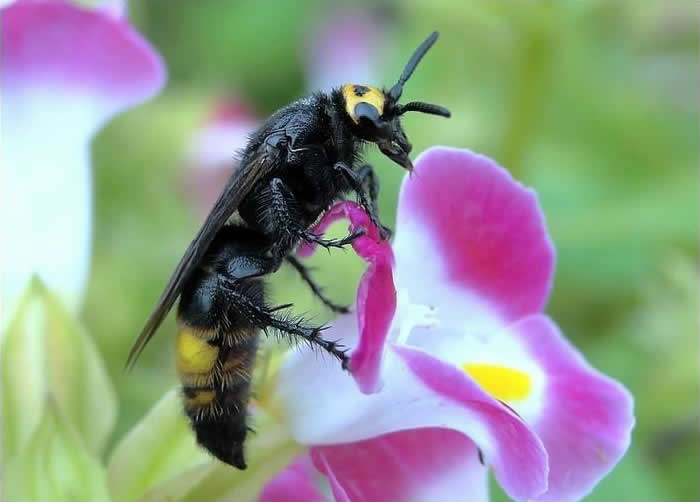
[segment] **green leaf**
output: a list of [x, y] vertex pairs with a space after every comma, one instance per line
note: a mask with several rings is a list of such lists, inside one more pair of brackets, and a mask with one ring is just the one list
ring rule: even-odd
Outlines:
[[43, 326], [45, 322], [45, 314], [40, 297], [36, 292], [36, 283], [32, 282], [20, 301], [15, 317], [9, 324], [3, 335], [0, 347], [0, 371], [2, 395], [2, 453], [3, 465], [20, 451], [30, 438], [38, 425], [43, 413], [43, 407], [47, 389], [46, 369], [44, 362]]
[[3, 459], [9, 459], [20, 452], [38, 424], [47, 396], [52, 399], [67, 422], [75, 429], [90, 452], [100, 454], [116, 420], [117, 408], [115, 393], [107, 374], [103, 361], [92, 340], [81, 325], [65, 310], [57, 299], [35, 278], [30, 283], [21, 301], [15, 317], [10, 323], [2, 339], [2, 399], [3, 409], [2, 440]]
[[158, 502], [235, 500], [242, 502], [256, 499], [264, 483], [285, 466], [299, 453], [301, 447], [292, 440], [286, 429], [258, 408], [253, 415], [252, 422], [256, 432], [250, 435], [246, 445], [248, 469], [241, 471], [215, 460], [196, 444], [193, 433], [183, 413], [179, 392], [173, 390], [165, 395], [139, 424], [135, 426], [117, 446], [108, 464], [108, 474], [111, 493], [116, 500], [127, 502], [137, 500]]
[[3, 500], [10, 502], [41, 502], [45, 501], [58, 502], [101, 502], [110, 500], [107, 489], [106, 474], [100, 462], [86, 448], [78, 434], [62, 416], [56, 404], [51, 400], [47, 400], [42, 420], [26, 446], [8, 465], [4, 473]]
[[116, 421], [118, 404], [115, 391], [110, 380], [103, 360], [93, 340], [87, 333], [83, 326], [78, 322], [63, 308], [58, 299], [48, 292], [44, 290], [44, 303], [46, 310], [46, 338], [49, 390], [63, 413], [80, 434], [89, 450], [100, 455]]
[[[173, 493], [168, 493], [167, 501], [177, 500], [176, 495], [185, 493], [187, 487], [175, 484], [171, 480], [195, 467], [212, 462], [208, 456], [197, 445], [183, 412], [179, 393], [174, 390], [167, 393], [142, 420], [117, 445], [108, 463], [108, 474], [111, 492], [116, 500], [127, 502], [140, 499], [158, 484], [166, 481]], [[190, 479], [194, 483], [198, 482], [194, 473]]]
[[255, 502], [266, 482], [280, 471], [302, 452], [303, 447], [293, 440], [285, 426], [278, 422], [261, 408], [257, 408], [251, 419], [255, 432], [246, 440], [246, 452], [248, 467], [245, 471], [240, 471], [220, 462], [214, 462], [195, 487], [179, 500], [186, 502], [200, 502], [204, 500], [214, 502], [222, 502], [234, 500], [238, 502]]

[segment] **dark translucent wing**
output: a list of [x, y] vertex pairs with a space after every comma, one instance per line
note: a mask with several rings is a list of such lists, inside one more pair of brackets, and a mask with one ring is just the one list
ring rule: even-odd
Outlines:
[[236, 210], [243, 199], [259, 181], [272, 172], [279, 165], [279, 154], [275, 152], [269, 157], [265, 152], [265, 147], [261, 146], [263, 153], [259, 153], [242, 165], [231, 176], [199, 231], [188, 247], [174, 271], [159, 300], [133, 346], [127, 360], [126, 367], [131, 368], [166, 316], [179, 296], [188, 277], [199, 264], [217, 233]]

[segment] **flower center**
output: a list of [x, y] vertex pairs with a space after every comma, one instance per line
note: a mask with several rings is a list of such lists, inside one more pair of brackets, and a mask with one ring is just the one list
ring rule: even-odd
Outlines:
[[392, 328], [390, 329], [390, 333], [398, 331], [398, 334], [394, 335], [394, 342], [400, 344], [406, 344], [411, 331], [416, 327], [432, 327], [438, 325], [437, 310], [433, 307], [422, 304], [411, 303], [408, 293], [404, 288], [397, 291], [397, 307]]
[[521, 371], [499, 365], [472, 363], [467, 363], [462, 365], [462, 369], [475, 379], [481, 387], [495, 398], [505, 401], [517, 401], [527, 398], [531, 390], [531, 380], [529, 375]]

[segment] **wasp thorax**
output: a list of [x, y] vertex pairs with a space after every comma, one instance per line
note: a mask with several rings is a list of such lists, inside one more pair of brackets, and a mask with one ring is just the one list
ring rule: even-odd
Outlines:
[[342, 89], [343, 96], [345, 100], [346, 111], [352, 120], [357, 124], [363, 116], [372, 119], [377, 119], [383, 114], [386, 97], [384, 93], [379, 89], [374, 87], [355, 84], [345, 84]]

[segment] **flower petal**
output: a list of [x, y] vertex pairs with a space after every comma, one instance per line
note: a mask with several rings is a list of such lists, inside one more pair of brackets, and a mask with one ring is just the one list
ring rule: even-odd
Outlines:
[[348, 82], [367, 83], [376, 81], [378, 48], [386, 46], [381, 35], [388, 30], [378, 22], [378, 16], [373, 16], [356, 11], [341, 11], [334, 14], [322, 24], [313, 34], [308, 45], [307, 62], [310, 89], [330, 89]]
[[633, 407], [633, 398], [623, 386], [589, 366], [578, 352], [567, 342], [553, 322], [545, 316], [539, 315], [527, 318], [513, 326], [513, 330], [519, 333], [522, 341], [546, 373], [545, 406], [539, 418], [531, 423], [546, 447], [550, 460], [549, 489], [545, 494], [535, 499], [541, 502], [564, 502], [578, 500], [590, 492], [600, 479], [610, 472], [624, 454], [630, 443], [630, 435], [634, 424]]
[[260, 495], [258, 502], [326, 502], [327, 500], [319, 491], [315, 485], [314, 474], [318, 475], [310, 460], [308, 454], [303, 454], [298, 457], [282, 471], [267, 483]]
[[[318, 446], [359, 441], [389, 433], [413, 429], [433, 427], [453, 429], [472, 439], [483, 450], [487, 462], [493, 465], [498, 479], [512, 497], [522, 501], [534, 497], [546, 489], [547, 471], [547, 455], [539, 439], [523, 422], [506, 408], [488, 395], [462, 371], [419, 350], [406, 347], [396, 347], [386, 353], [385, 384], [381, 392], [367, 396], [360, 393], [350, 377], [339, 370], [337, 362], [320, 358], [308, 351], [291, 353], [279, 372], [278, 398], [287, 416], [292, 434], [300, 443]], [[327, 332], [330, 338], [346, 335], [342, 341], [352, 346], [352, 324], [346, 315]]]
[[[357, 254], [370, 264], [359, 282], [356, 304], [360, 338], [351, 355], [350, 369], [361, 391], [365, 393], [377, 392], [381, 388], [380, 371], [385, 342], [396, 310], [396, 291], [393, 281], [393, 253], [388, 242], [381, 240], [378, 229], [370, 220], [366, 212], [355, 203], [346, 201], [337, 204], [325, 213], [311, 231], [321, 235], [333, 222], [346, 217], [350, 222], [349, 231], [353, 232], [361, 228], [365, 229], [367, 233], [353, 241], [352, 245]], [[302, 256], [308, 256], [315, 250], [315, 244], [304, 243], [297, 252]]]
[[486, 453], [487, 461], [493, 466], [496, 477], [506, 492], [516, 500], [527, 500], [543, 492], [547, 486], [548, 457], [539, 440], [527, 426], [510, 412], [504, 412], [505, 407], [495, 401], [482, 391], [471, 379], [452, 365], [448, 365], [419, 350], [406, 347], [394, 347], [397, 353], [428, 388], [442, 396], [447, 397], [463, 405], [478, 417], [479, 421], [487, 427], [486, 434], [491, 436], [483, 447], [476, 437], [472, 436]]
[[423, 428], [392, 433], [367, 440], [330, 446], [319, 446], [311, 448], [311, 455], [317, 468], [330, 478], [336, 502], [345, 500], [355, 502], [398, 501], [418, 500], [425, 501], [455, 502], [464, 500], [464, 494], [469, 493], [469, 502], [488, 502], [487, 468], [480, 463], [477, 449], [470, 439], [456, 431], [438, 428]]
[[397, 263], [397, 285], [408, 289], [412, 297], [424, 302], [432, 301], [436, 296], [453, 297], [461, 320], [483, 318], [486, 312], [501, 320], [510, 321], [541, 310], [549, 295], [554, 259], [554, 252], [535, 193], [516, 182], [507, 171], [488, 158], [469, 151], [436, 146], [422, 153], [415, 162], [414, 176], [405, 178], [401, 189], [394, 246]]
[[232, 97], [215, 101], [212, 113], [200, 129], [195, 132], [190, 140], [184, 163], [183, 190], [184, 196], [195, 203], [202, 219], [208, 214], [226, 182], [233, 172], [239, 165], [236, 153], [244, 149], [252, 132], [259, 126], [258, 122], [241, 100]]
[[[159, 56], [126, 22], [103, 11], [80, 8], [71, 3], [56, 1], [17, 2], [2, 11], [2, 34], [3, 86], [19, 90], [28, 86], [37, 86], [49, 90], [58, 85], [74, 90], [78, 94], [92, 94], [105, 99], [103, 106], [111, 112], [143, 101], [154, 95], [165, 82], [165, 69]], [[71, 119], [67, 114], [61, 119]]]
[[633, 423], [631, 396], [623, 387], [590, 367], [576, 350], [565, 340], [551, 320], [542, 315], [533, 315], [482, 338], [464, 338], [440, 336], [442, 328], [427, 331], [418, 335], [426, 340], [429, 334], [435, 341], [428, 348], [431, 353], [445, 362], [464, 369], [486, 392], [508, 404], [532, 427], [542, 441], [550, 457], [549, 492], [541, 497], [545, 502], [576, 500], [588, 493], [597, 482], [614, 467], [628, 447]]
[[17, 298], [33, 274], [40, 275], [50, 290], [59, 292], [62, 299], [73, 312], [78, 309], [87, 277], [90, 254], [92, 205], [89, 142], [97, 130], [114, 114], [153, 95], [164, 84], [165, 72], [159, 57], [127, 23], [102, 10], [89, 10], [59, 1], [16, 2], [3, 9], [0, 18], [2, 72], [0, 90], [3, 109], [0, 160], [3, 166], [3, 196], [0, 200], [0, 240], [13, 244], [4, 248], [2, 299], [6, 314], [14, 310]]

